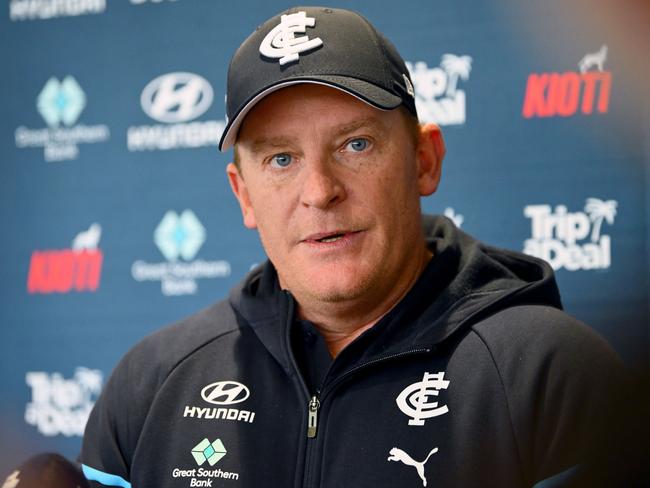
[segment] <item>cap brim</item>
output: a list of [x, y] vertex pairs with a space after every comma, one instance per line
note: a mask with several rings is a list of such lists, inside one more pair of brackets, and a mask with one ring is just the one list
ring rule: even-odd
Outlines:
[[242, 122], [248, 113], [261, 99], [274, 92], [292, 85], [307, 83], [325, 85], [345, 92], [376, 108], [383, 110], [391, 110], [396, 108], [403, 102], [400, 97], [370, 83], [358, 79], [342, 76], [319, 75], [303, 78], [289, 79], [268, 87], [251, 98], [226, 125], [219, 144], [219, 151], [226, 151], [234, 145], [238, 131]]

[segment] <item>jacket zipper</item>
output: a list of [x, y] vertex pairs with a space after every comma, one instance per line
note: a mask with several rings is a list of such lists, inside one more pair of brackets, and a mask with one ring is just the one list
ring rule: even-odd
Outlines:
[[315, 438], [317, 433], [318, 412], [319, 406], [320, 408], [319, 394], [317, 391], [311, 398], [308, 405], [308, 421], [307, 438]]

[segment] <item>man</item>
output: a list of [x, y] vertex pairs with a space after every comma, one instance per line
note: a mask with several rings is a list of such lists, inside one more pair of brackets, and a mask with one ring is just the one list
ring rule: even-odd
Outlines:
[[404, 62], [392, 44], [364, 18], [346, 10], [300, 6], [274, 17], [257, 29], [236, 52], [229, 68], [227, 106], [229, 120], [219, 148], [235, 147], [235, 161], [226, 171], [247, 227], [257, 229], [270, 261], [252, 272], [227, 300], [144, 340], [126, 355], [114, 372], [90, 418], [81, 457], [86, 475], [96, 486], [173, 487], [212, 486], [271, 487], [461, 487], [484, 486], [506, 487], [553, 486], [584, 477], [608, 417], [607, 393], [620, 367], [614, 352], [588, 328], [563, 313], [550, 266], [534, 258], [485, 246], [455, 228], [448, 219], [421, 216], [419, 199], [437, 190], [445, 148], [437, 125], [418, 125], [412, 84]]

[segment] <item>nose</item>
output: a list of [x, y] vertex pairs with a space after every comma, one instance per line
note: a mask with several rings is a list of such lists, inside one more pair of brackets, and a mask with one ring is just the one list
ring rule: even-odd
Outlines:
[[336, 168], [333, 167], [334, 162], [322, 157], [321, 159], [309, 161], [305, 166], [302, 184], [301, 199], [303, 205], [320, 209], [326, 209], [336, 204], [345, 199], [346, 194], [344, 185], [339, 175], [336, 174]]

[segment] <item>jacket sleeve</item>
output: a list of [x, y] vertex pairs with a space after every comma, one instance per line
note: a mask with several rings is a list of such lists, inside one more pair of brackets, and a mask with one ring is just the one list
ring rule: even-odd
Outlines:
[[625, 382], [624, 367], [617, 355], [601, 337], [590, 328], [559, 310], [540, 306], [521, 306], [502, 311], [493, 318], [493, 326], [482, 330], [485, 341], [491, 351], [503, 383], [527, 486], [544, 487], [619, 486], [617, 451], [621, 451], [617, 439], [618, 416], [622, 414], [619, 403]]
[[151, 390], [142, 383], [147, 380], [137, 372], [140, 371], [137, 350], [132, 350], [121, 360], [109, 379], [91, 413], [85, 429], [81, 453], [79, 457], [84, 474], [93, 488], [118, 487], [130, 488], [130, 469], [133, 453], [146, 413], [145, 406]]

